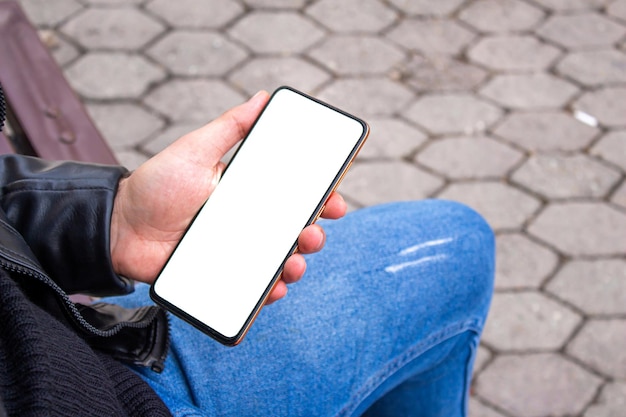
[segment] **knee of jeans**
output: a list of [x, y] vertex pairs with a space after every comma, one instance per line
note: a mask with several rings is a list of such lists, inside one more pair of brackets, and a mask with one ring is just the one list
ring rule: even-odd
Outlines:
[[[391, 241], [388, 245], [381, 244], [386, 256], [384, 269], [386, 273], [417, 275], [416, 284], [421, 292], [428, 292], [422, 300], [433, 308], [432, 315], [444, 314], [455, 320], [465, 315], [485, 318], [493, 290], [495, 247], [493, 231], [481, 215], [469, 207], [454, 201], [431, 199], [426, 200], [392, 203], [372, 207], [356, 213], [352, 219], [357, 226], [356, 231], [368, 230], [367, 235], [374, 241]], [[379, 248], [378, 242], [371, 247]]]
[[462, 203], [449, 200], [428, 200], [437, 206], [436, 210], [443, 215], [448, 216], [443, 221], [448, 223], [448, 227], [452, 233], [458, 236], [464, 236], [471, 237], [471, 244], [475, 245], [476, 250], [492, 261], [495, 256], [495, 243], [494, 232], [483, 216], [472, 208]]
[[482, 326], [486, 317], [493, 291], [495, 263], [495, 240], [493, 230], [482, 216], [471, 208], [461, 203], [447, 200], [425, 200], [422, 204], [419, 215], [420, 221], [429, 221], [441, 241], [449, 240], [445, 271], [445, 276], [440, 278], [445, 301], [449, 304], [446, 308], [452, 308], [469, 316], [479, 317]]
[[457, 274], [458, 279], [457, 286], [466, 286], [468, 291], [458, 291], [462, 296], [467, 297], [466, 304], [468, 308], [474, 308], [473, 312], [482, 318], [484, 323], [492, 296], [494, 284], [495, 264], [495, 239], [493, 230], [482, 216], [471, 208], [461, 203], [439, 199], [439, 205], [449, 212], [449, 220], [452, 233], [458, 238], [456, 256], [460, 258], [460, 267], [464, 270], [462, 274]]

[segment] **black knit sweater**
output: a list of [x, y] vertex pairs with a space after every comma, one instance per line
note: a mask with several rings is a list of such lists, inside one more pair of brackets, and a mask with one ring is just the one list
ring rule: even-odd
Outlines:
[[[94, 352], [82, 339], [64, 324], [30, 301], [19, 284], [20, 275], [0, 269], [0, 415], [19, 416], [169, 416], [169, 412], [160, 399], [148, 385], [128, 368], [103, 354]], [[28, 292], [38, 289], [28, 288]]]

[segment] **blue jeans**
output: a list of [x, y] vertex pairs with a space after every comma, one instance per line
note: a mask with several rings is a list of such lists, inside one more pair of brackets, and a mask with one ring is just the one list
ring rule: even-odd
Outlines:
[[[467, 399], [473, 361], [492, 295], [494, 264], [494, 243], [492, 231], [479, 215], [460, 204], [437, 200], [383, 205], [359, 210], [338, 221], [323, 221], [328, 243], [322, 252], [307, 257], [308, 269], [302, 280], [291, 286], [287, 298], [264, 308], [242, 344], [233, 348], [224, 347], [180, 320], [172, 318], [172, 346], [164, 371], [161, 375], [145, 369], [135, 369], [162, 398], [175, 416], [401, 416], [454, 417], [467, 415]], [[134, 294], [113, 300], [131, 307], [148, 303], [147, 286], [139, 286]]]

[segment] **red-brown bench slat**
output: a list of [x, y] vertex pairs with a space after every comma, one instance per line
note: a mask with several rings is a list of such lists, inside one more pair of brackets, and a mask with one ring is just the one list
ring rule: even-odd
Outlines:
[[[0, 79], [9, 107], [27, 138], [36, 156], [52, 160], [72, 160], [110, 164], [117, 164], [115, 156], [98, 131], [81, 102], [65, 79], [61, 70], [39, 38], [37, 31], [29, 21], [17, 3], [10, 1], [0, 1]], [[5, 151], [7, 146], [0, 145], [0, 150]]]

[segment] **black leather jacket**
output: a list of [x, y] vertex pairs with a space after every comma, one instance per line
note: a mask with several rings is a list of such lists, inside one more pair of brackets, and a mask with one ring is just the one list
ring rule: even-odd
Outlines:
[[84, 164], [72, 162], [53, 163], [19, 155], [2, 155], [0, 161], [0, 266], [12, 274], [32, 300], [66, 323], [94, 348], [126, 362], [149, 367], [160, 373], [168, 348], [168, 325], [166, 313], [158, 307], [144, 307], [136, 309], [125, 309], [111, 304], [99, 303], [91, 305], [74, 304], [67, 294], [81, 293], [99, 296], [125, 294], [133, 291], [132, 282], [115, 274], [111, 264], [109, 244], [110, 220], [114, 198], [119, 180], [127, 171], [120, 167]]

